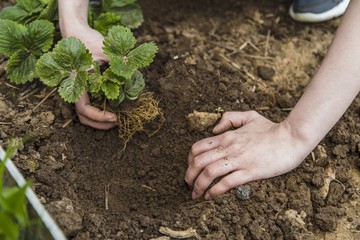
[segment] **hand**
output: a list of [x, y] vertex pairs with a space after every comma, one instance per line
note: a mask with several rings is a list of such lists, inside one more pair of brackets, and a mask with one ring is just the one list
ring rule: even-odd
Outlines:
[[101, 110], [90, 105], [90, 101], [87, 92], [83, 92], [83, 94], [79, 100], [79, 101], [75, 103], [75, 108], [78, 115], [79, 119], [82, 124], [90, 126], [97, 129], [101, 129], [105, 130], [110, 129], [118, 125], [117, 119], [116, 115], [110, 112], [106, 111], [101, 111]]
[[103, 42], [104, 38], [102, 34], [95, 30], [91, 28], [90, 28], [88, 24], [78, 24], [78, 25], [70, 27], [64, 27], [64, 30], [60, 31], [62, 32], [62, 36], [65, 37], [73, 36], [82, 41], [92, 54], [94, 60], [100, 62], [108, 62], [108, 59], [103, 52]]
[[[79, 118], [80, 122], [85, 125], [98, 129], [102, 129], [105, 130], [110, 129], [118, 125], [116, 115], [108, 111], [102, 111], [95, 107], [91, 106], [88, 94], [85, 91], [79, 100], [79, 101], [75, 103], [75, 108]], [[83, 42], [92, 54], [94, 60], [101, 62], [109, 61], [104, 54], [102, 49], [104, 37], [98, 32], [91, 28], [86, 24], [79, 24], [67, 25], [63, 24], [65, 25], [60, 25], [63, 38], [64, 37], [74, 36]]]
[[[251, 111], [249, 112], [228, 112], [224, 114], [219, 124], [214, 128], [213, 132], [219, 135], [201, 140], [193, 145], [188, 157], [188, 168], [186, 173], [185, 180], [189, 186], [193, 186], [193, 191], [192, 196], [194, 199], [202, 196], [211, 183], [218, 178], [222, 179], [206, 192], [205, 199], [209, 199], [224, 193], [233, 188], [254, 180], [269, 178], [283, 174], [293, 169], [299, 165], [309, 152], [308, 147], [299, 139], [293, 135], [291, 127], [286, 120], [277, 125], [255, 112]], [[238, 128], [234, 130], [228, 130], [231, 128]]]

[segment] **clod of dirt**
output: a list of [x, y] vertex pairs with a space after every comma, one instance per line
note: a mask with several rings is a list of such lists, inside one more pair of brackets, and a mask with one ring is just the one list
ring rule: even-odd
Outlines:
[[292, 209], [287, 209], [283, 214], [279, 215], [276, 221], [277, 224], [279, 225], [283, 232], [287, 234], [285, 238], [288, 239], [311, 239], [313, 238], [313, 234], [306, 229], [306, 224], [304, 221], [306, 217], [306, 213], [302, 210], [299, 214], [296, 210]]
[[200, 132], [215, 124], [215, 123], [221, 116], [221, 114], [220, 113], [216, 113], [200, 112], [194, 110], [194, 112], [189, 114], [187, 117], [187, 119], [189, 122], [191, 128], [195, 130]]
[[251, 189], [249, 185], [242, 185], [244, 186], [240, 186], [236, 188], [236, 193], [237, 197], [241, 200], [246, 200], [250, 199]]
[[0, 97], [0, 113], [7, 113], [9, 111], [10, 107], [8, 103], [6, 102], [4, 98]]
[[275, 70], [273, 68], [265, 66], [259, 66], [257, 69], [258, 76], [264, 80], [271, 80], [272, 78], [275, 74]]
[[51, 202], [51, 203], [47, 205], [47, 209], [52, 216], [54, 217], [55, 221], [56, 221], [67, 236], [74, 236], [77, 232], [81, 230], [83, 226], [82, 225], [83, 220], [80, 214], [76, 213], [73, 206], [72, 201], [69, 199], [64, 197], [62, 200], [58, 201]]
[[54, 123], [55, 117], [55, 115], [50, 111], [46, 111], [48, 112], [44, 112], [40, 113], [39, 117], [43, 123], [47, 124], [45, 125], [50, 125]]

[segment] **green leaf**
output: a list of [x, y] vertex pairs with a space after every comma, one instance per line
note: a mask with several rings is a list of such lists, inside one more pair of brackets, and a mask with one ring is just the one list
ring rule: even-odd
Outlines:
[[119, 86], [119, 85], [110, 81], [106, 81], [102, 84], [101, 89], [104, 93], [107, 99], [112, 100], [113, 100], [117, 99], [120, 93]]
[[9, 57], [16, 52], [21, 49], [23, 49], [22, 43], [25, 35], [27, 34], [27, 30], [26, 27], [13, 21], [9, 20], [0, 20], [0, 53], [4, 54], [5, 56]]
[[36, 0], [18, 0], [16, 5], [15, 6], [11, 6], [4, 9], [0, 12], [0, 19], [6, 19], [15, 21], [19, 23], [24, 23], [33, 21], [37, 19], [39, 15], [39, 13], [43, 10], [44, 6], [40, 1]]
[[134, 3], [136, 4], [132, 4], [125, 6], [124, 7], [112, 10], [115, 13], [120, 16], [121, 16], [122, 22], [122, 24], [128, 27], [133, 28], [137, 28], [143, 23], [144, 19], [144, 17], [141, 8], [138, 4]]
[[116, 26], [114, 27], [113, 27], [109, 30], [108, 35], [104, 40], [104, 48], [103, 48], [105, 55], [107, 55], [110, 59], [110, 57], [115, 58], [118, 56], [124, 57], [131, 49], [133, 49], [136, 43], [136, 40], [133, 34], [129, 28], [121, 26]]
[[50, 22], [46, 20], [38, 20], [33, 22], [28, 25], [27, 26], [29, 34], [28, 33], [28, 38], [31, 42], [31, 46], [33, 50], [40, 50], [43, 52], [47, 52], [51, 47], [53, 43], [53, 36], [55, 29], [54, 25]]
[[101, 34], [106, 35], [107, 35], [109, 29], [114, 26], [119, 25], [121, 25], [121, 17], [116, 14], [112, 12], [102, 13], [95, 21], [94, 24], [94, 29], [100, 32]]
[[55, 54], [48, 52], [50, 53], [45, 53], [38, 61], [36, 64], [36, 70], [37, 74], [40, 78], [41, 81], [46, 85], [52, 87], [58, 86], [63, 78], [64, 78], [69, 75], [69, 71], [63, 69], [61, 65], [56, 62], [53, 56]]
[[23, 51], [19, 51], [11, 56], [6, 66], [6, 71], [9, 78], [11, 82], [13, 82], [17, 84], [23, 84], [27, 82], [31, 82], [36, 77], [35, 66], [36, 63], [38, 59], [35, 55], [22, 50]]
[[41, 12], [39, 16], [40, 19], [46, 19], [50, 21], [57, 20], [58, 16], [57, 15], [58, 10], [57, 1], [55, 0], [39, 0], [46, 6]]
[[37, 20], [25, 26], [22, 25], [9, 20], [0, 20], [0, 52], [10, 58], [6, 66], [6, 70], [9, 77], [12, 82], [19, 84], [33, 81], [36, 76], [35, 68], [35, 64], [41, 54], [49, 50], [53, 42], [53, 33], [55, 29], [51, 22], [44, 20]]
[[28, 186], [26, 183], [24, 186], [20, 187], [3, 188], [0, 197], [1, 208], [6, 212], [11, 215], [15, 216], [15, 217], [20, 225], [20, 226], [24, 226], [25, 225], [27, 220], [26, 203], [26, 190]]
[[131, 78], [125, 82], [124, 86], [124, 90], [127, 98], [131, 100], [134, 100], [138, 98], [139, 94], [143, 91], [145, 86], [145, 82], [143, 76], [139, 71], [135, 71]]
[[132, 4], [136, 2], [136, 0], [102, 0], [102, 4], [104, 11], [108, 12], [115, 8], [120, 8], [130, 4]]
[[121, 26], [115, 26], [109, 30], [109, 35], [105, 37], [103, 50], [110, 60], [110, 65], [113, 72], [119, 76], [129, 79], [134, 73], [138, 68], [146, 67], [152, 62], [156, 52], [157, 52], [157, 46], [153, 43], [148, 43], [140, 45], [137, 49], [132, 50], [136, 44], [136, 40], [129, 28]]
[[67, 78], [63, 80], [60, 86], [59, 91], [60, 95], [66, 102], [73, 103], [79, 100], [83, 92], [85, 91], [86, 87], [87, 77], [87, 73], [85, 72], [79, 72], [79, 73], [72, 75], [71, 75]]
[[60, 94], [66, 102], [73, 103], [77, 101], [86, 87], [87, 79], [87, 71], [92, 67], [92, 57], [89, 51], [81, 41], [73, 37], [63, 39], [57, 43], [52, 52], [44, 54], [38, 61], [36, 65], [36, 71], [42, 82], [49, 86], [54, 87], [60, 84], [59, 92]]
[[7, 240], [18, 240], [19, 238], [19, 226], [14, 222], [12, 218], [7, 215], [3, 212], [0, 211], [0, 239]]
[[132, 51], [128, 54], [129, 62], [133, 63], [132, 64], [136, 65], [137, 68], [142, 68], [148, 66], [153, 60], [158, 49], [154, 42], [150, 42], [152, 43], [145, 43], [141, 45]]

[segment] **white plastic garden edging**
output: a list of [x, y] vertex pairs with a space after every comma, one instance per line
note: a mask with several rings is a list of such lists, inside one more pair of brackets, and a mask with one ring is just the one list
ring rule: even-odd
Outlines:
[[[38, 215], [53, 238], [55, 240], [66, 240], [64, 233], [60, 230], [58, 226], [52, 218], [48, 213], [34, 192], [29, 186], [26, 191], [26, 196], [29, 203], [34, 209], [37, 214]], [[8, 159], [6, 163], [6, 169], [10, 174], [13, 179], [14, 179], [18, 186], [22, 186], [27, 183], [26, 182], [24, 178], [17, 168], [11, 160], [12, 159]], [[4, 159], [6, 154], [2, 147], [0, 145], [0, 160]]]

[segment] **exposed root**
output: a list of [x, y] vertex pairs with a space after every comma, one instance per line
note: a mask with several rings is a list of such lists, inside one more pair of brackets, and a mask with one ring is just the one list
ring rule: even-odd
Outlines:
[[[124, 141], [124, 145], [123, 150], [125, 149], [127, 144], [135, 133], [143, 131], [147, 133], [149, 137], [150, 137], [160, 130], [161, 126], [164, 121], [163, 113], [159, 107], [159, 103], [153, 96], [151, 92], [145, 92], [140, 95], [137, 101], [135, 108], [128, 110], [124, 110], [119, 112], [118, 116], [119, 122], [119, 137]], [[144, 125], [156, 119], [158, 117], [160, 117], [160, 121], [156, 129], [151, 131], [145, 129]]]

